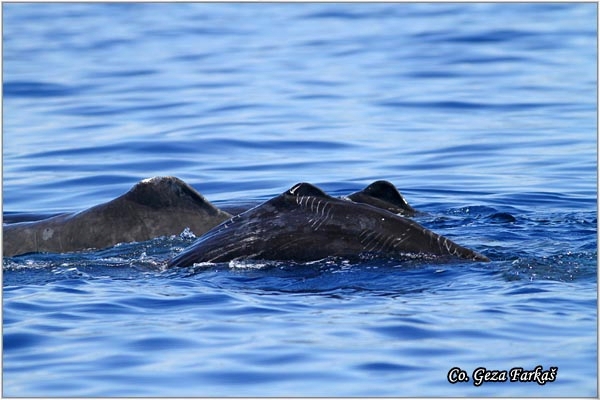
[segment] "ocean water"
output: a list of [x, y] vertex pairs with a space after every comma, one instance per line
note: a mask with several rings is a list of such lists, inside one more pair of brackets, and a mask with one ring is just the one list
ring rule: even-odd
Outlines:
[[[14, 396], [590, 396], [598, 396], [597, 201], [597, 4], [425, 4], [198, 4], [192, 3], [2, 4], [3, 41], [3, 211], [4, 223], [81, 210], [119, 196], [141, 179], [163, 174], [181, 177], [218, 206], [262, 202], [305, 180], [336, 196], [355, 191], [380, 178], [393, 182], [415, 208], [426, 213], [416, 219], [427, 227], [491, 257], [491, 263], [377, 260], [354, 263], [336, 259], [307, 264], [250, 262], [165, 270], [164, 263], [194, 240], [184, 234], [93, 251], [62, 254], [30, 254], [3, 259], [3, 396]], [[513, 368], [534, 369], [556, 373], [546, 382], [477, 382], [478, 368], [509, 373]]]

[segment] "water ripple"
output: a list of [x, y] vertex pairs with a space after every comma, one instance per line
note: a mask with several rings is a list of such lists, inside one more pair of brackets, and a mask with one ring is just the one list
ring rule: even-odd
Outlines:
[[55, 83], [27, 81], [5, 81], [3, 84], [3, 95], [7, 98], [17, 97], [32, 98], [58, 97], [69, 96], [73, 96], [81, 91], [81, 87], [71, 87], [64, 85]]
[[394, 101], [383, 101], [376, 104], [380, 106], [395, 108], [413, 108], [455, 110], [466, 110], [471, 109], [476, 110], [480, 109], [485, 110], [510, 111], [518, 111], [533, 110], [541, 108], [556, 108], [570, 106], [566, 103], [507, 103], [503, 104], [481, 103], [458, 101], [442, 101], [428, 102], [424, 101], [420, 102]]

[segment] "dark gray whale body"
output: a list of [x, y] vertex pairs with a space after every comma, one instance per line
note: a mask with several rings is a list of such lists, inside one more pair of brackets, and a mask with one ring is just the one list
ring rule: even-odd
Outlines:
[[[178, 266], [183, 267], [202, 262], [223, 262], [244, 259], [311, 261], [322, 259], [330, 256], [355, 257], [365, 253], [390, 257], [412, 255], [451, 256], [478, 261], [490, 261], [487, 257], [457, 244], [446, 238], [428, 230], [415, 222], [378, 207], [330, 197], [318, 188], [308, 183], [300, 183], [278, 196], [228, 220], [206, 233], [193, 244], [169, 262], [168, 267]], [[358, 194], [355, 199], [362, 200]]]
[[367, 204], [389, 211], [393, 213], [409, 217], [417, 215], [418, 213], [415, 209], [411, 207], [405, 199], [391, 183], [387, 181], [380, 180], [372, 183], [363, 190], [348, 195], [347, 198], [355, 202]]
[[[66, 252], [109, 247], [119, 243], [148, 240], [155, 237], [179, 234], [186, 228], [190, 228], [193, 233], [199, 236], [234, 215], [242, 213], [256, 204], [240, 203], [228, 206], [223, 210], [217, 209], [200, 194], [180, 179], [168, 176], [151, 178], [140, 181], [125, 194], [111, 201], [74, 214], [63, 214], [44, 219], [18, 221], [3, 225], [3, 256], [12, 256], [35, 252]], [[362, 202], [405, 214], [412, 209], [392, 184], [384, 181], [377, 181], [363, 190], [349, 195], [353, 201]]]
[[188, 226], [196, 235], [200, 235], [232, 216], [216, 208], [201, 195], [186, 183], [176, 177], [156, 177], [141, 181], [125, 194], [111, 201], [74, 214], [61, 215], [39, 221], [8, 224], [3, 226], [3, 256], [11, 256], [34, 252], [64, 252], [107, 247], [123, 242], [144, 241], [160, 236], [179, 234]]
[[457, 245], [451, 241], [424, 228], [415, 222], [395, 214], [411, 216], [417, 213], [390, 182], [376, 181], [364, 189], [341, 199], [331, 197], [310, 184], [299, 184], [279, 196], [249, 210], [250, 204], [239, 204], [228, 209], [237, 217], [215, 207], [189, 185], [176, 177], [156, 177], [141, 181], [125, 194], [111, 201], [74, 214], [64, 214], [38, 221], [3, 224], [3, 256], [11, 256], [35, 252], [66, 252], [109, 247], [122, 242], [143, 241], [161, 236], [178, 234], [188, 227], [199, 237], [197, 242], [170, 262], [169, 266], [181, 266], [204, 261], [227, 261], [235, 259], [253, 259], [310, 261], [332, 256], [351, 257], [367, 253], [391, 257], [408, 253], [435, 255], [452, 255], [486, 262], [486, 257]]

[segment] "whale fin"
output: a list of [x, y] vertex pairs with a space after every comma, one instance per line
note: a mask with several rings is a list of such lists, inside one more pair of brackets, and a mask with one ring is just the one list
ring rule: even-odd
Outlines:
[[411, 207], [394, 185], [388, 181], [380, 180], [372, 183], [362, 190], [348, 195], [347, 198], [355, 202], [368, 204], [374, 206], [390, 211], [394, 213], [406, 216], [415, 216], [418, 212], [412, 207]]

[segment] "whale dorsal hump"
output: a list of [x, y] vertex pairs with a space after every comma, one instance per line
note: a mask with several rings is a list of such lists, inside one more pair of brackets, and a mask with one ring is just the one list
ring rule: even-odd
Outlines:
[[304, 196], [327, 197], [329, 196], [327, 194], [317, 187], [309, 183], [302, 182], [297, 184], [293, 186], [284, 194], [297, 197]]
[[388, 181], [383, 180], [379, 180], [372, 183], [363, 190], [362, 192], [373, 197], [387, 201], [394, 204], [399, 204], [409, 206], [407, 202], [404, 198], [399, 192], [393, 184]]
[[416, 210], [410, 206], [394, 185], [387, 181], [380, 180], [372, 183], [363, 190], [350, 194], [346, 198], [354, 202], [363, 203], [387, 210], [393, 213], [405, 216], [413, 216], [419, 214]]
[[158, 209], [177, 207], [199, 207], [211, 210], [214, 208], [203, 196], [179, 178], [169, 176], [165, 177], [156, 177], [142, 180], [132, 187], [124, 196], [127, 200], [150, 207]]

